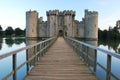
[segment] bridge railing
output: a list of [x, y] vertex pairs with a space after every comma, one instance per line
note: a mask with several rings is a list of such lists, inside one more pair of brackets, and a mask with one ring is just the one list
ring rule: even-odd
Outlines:
[[[111, 72], [111, 68], [112, 64], [111, 66], [112, 58], [113, 57], [114, 57], [118, 59], [119, 61], [120, 59], [120, 54], [117, 54], [113, 52], [111, 52], [107, 50], [102, 49], [97, 47], [83, 42], [70, 38], [65, 38], [68, 43], [72, 46], [77, 53], [79, 53], [79, 54], [83, 61], [85, 61], [87, 64], [92, 63], [93, 67], [92, 71], [96, 74], [97, 65], [99, 65], [106, 73], [106, 80], [111, 80], [111, 75], [114, 79], [119, 80], [120, 80], [120, 77], [116, 76], [115, 74]], [[107, 63], [106, 67], [105, 67], [99, 63], [97, 61], [97, 52], [100, 51], [102, 53], [107, 55], [107, 60], [106, 65]], [[90, 52], [94, 53], [91, 58], [90, 53]], [[89, 50], [92, 49], [92, 51]], [[90, 62], [91, 61], [93, 62]]]
[[[25, 65], [26, 65], [26, 71], [27, 69], [26, 73], [27, 71], [26, 75], [27, 74], [30, 72], [30, 68], [29, 64], [33, 59], [36, 63], [37, 62], [39, 58], [38, 59], [38, 55], [41, 55], [39, 54], [43, 55], [51, 45], [52, 45], [56, 38], [49, 38], [49, 39], [39, 42], [35, 44], [31, 45], [28, 46], [14, 51], [6, 53], [7, 54], [0, 55], [0, 60], [2, 60], [10, 56], [12, 56], [12, 71], [10, 73], [3, 77], [3, 80], [7, 80], [10, 76], [13, 76], [13, 80], [17, 80], [17, 71], [22, 67]], [[22, 50], [26, 50], [26, 54], [25, 52], [26, 56], [26, 61], [21, 64], [18, 66], [17, 65], [17, 53], [24, 51]], [[29, 57], [27, 56], [32, 52], [28, 51], [32, 49], [33, 51], [33, 55]], [[0, 73], [2, 73], [1, 71]]]

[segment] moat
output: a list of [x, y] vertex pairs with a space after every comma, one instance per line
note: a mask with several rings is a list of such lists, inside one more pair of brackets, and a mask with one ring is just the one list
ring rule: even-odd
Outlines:
[[[29, 43], [33, 44], [39, 41], [40, 40], [31, 40], [25, 41], [27, 40], [23, 37], [21, 38], [6, 38], [0, 39], [0, 55], [10, 51], [24, 47], [27, 45], [29, 45]], [[97, 41], [99, 42], [93, 41], [86, 41], [86, 43], [92, 44], [101, 48], [112, 51], [113, 52], [115, 52], [120, 53], [120, 41], [113, 41], [115, 42], [111, 41], [108, 42], [104, 41]], [[11, 71], [12, 68], [11, 57], [8, 57], [8, 58], [1, 60], [0, 63], [2, 63], [2, 65], [0, 65], [0, 71], [4, 73], [1, 73], [0, 72], [1, 77], [0, 75], [0, 79], [6, 74]], [[120, 63], [118, 59], [114, 58], [112, 58], [113, 62], [112, 60], [112, 72], [116, 74], [118, 76], [120, 76], [120, 70], [118, 68], [120, 67]], [[106, 65], [107, 58], [106, 60], [106, 55], [99, 52], [96, 53], [98, 53], [97, 56], [97, 62], [103, 66], [107, 66]], [[105, 72], [101, 67], [100, 68], [98, 64], [97, 67], [97, 74], [96, 74], [100, 80], [105, 80]], [[26, 65], [22, 67], [18, 72], [18, 79], [21, 80], [25, 77], [26, 73]], [[21, 51], [23, 52], [19, 52], [21, 53], [16, 56], [20, 58], [19, 59], [17, 62], [18, 62], [17, 66], [26, 60], [26, 55], [24, 53], [27, 51]], [[34, 65], [32, 63], [31, 69]], [[4, 69], [8, 69], [5, 72], [4, 71]], [[92, 68], [90, 65], [90, 69], [92, 70]], [[8, 79], [11, 80], [12, 80], [12, 76], [11, 78]], [[113, 78], [112, 80], [114, 80]]]

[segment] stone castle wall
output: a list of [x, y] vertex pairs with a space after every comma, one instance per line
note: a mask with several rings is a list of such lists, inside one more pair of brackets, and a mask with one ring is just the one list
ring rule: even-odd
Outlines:
[[50, 10], [46, 12], [47, 17], [47, 21], [45, 22], [43, 21], [43, 17], [38, 18], [38, 13], [35, 11], [30, 11], [26, 12], [26, 37], [51, 37], [58, 36], [60, 31], [62, 31], [62, 32], [64, 36], [73, 37], [88, 38], [97, 39], [98, 37], [98, 12], [93, 11], [93, 12], [86, 10], [85, 9], [85, 14], [84, 18], [80, 21], [75, 20], [75, 13], [76, 15], [75, 11], [69, 10], [65, 10], [62, 12], [58, 10]]
[[47, 22], [41, 22], [43, 23], [38, 23], [38, 31], [39, 29], [38, 33], [39, 37], [46, 37], [47, 35]]
[[76, 37], [85, 38], [84, 33], [84, 20], [82, 21], [78, 22], [80, 21], [75, 21], [77, 29], [77, 33]]

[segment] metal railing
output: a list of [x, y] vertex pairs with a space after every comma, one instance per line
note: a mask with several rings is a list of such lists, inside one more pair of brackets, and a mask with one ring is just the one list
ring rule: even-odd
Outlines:
[[[106, 80], [110, 80], [111, 78], [111, 76], [117, 80], [120, 80], [120, 78], [113, 73], [111, 72], [111, 68], [112, 64], [111, 66], [112, 58], [113, 57], [114, 57], [120, 60], [120, 54], [117, 54], [113, 52], [111, 52], [107, 50], [102, 49], [92, 45], [88, 44], [85, 43], [71, 38], [66, 37], [68, 38], [65, 38], [68, 43], [69, 44], [73, 47], [76, 52], [79, 53], [80, 56], [82, 56], [82, 59], [88, 64], [89, 61], [90, 63], [90, 59], [93, 63], [93, 72], [96, 73], [96, 69], [98, 64], [104, 71], [105, 69], [106, 75]], [[106, 65], [107, 63], [106, 67], [105, 67], [99, 63], [97, 61], [97, 51], [103, 52], [102, 53], [107, 55], [107, 62]], [[90, 50], [91, 48], [93, 53], [94, 51], [94, 58], [95, 59], [91, 58], [92, 57], [88, 55], [90, 55], [89, 52], [90, 54]]]
[[[37, 58], [39, 54], [42, 54], [43, 56], [43, 52], [44, 54], [47, 50], [53, 43], [56, 39], [57, 38], [51, 38], [46, 40], [45, 40], [32, 45], [30, 45], [28, 46], [14, 51], [6, 53], [7, 54], [0, 55], [0, 60], [4, 59], [10, 56], [12, 56], [12, 71], [3, 78], [3, 80], [7, 80], [10, 76], [13, 76], [13, 80], [17, 80], [17, 72], [22, 66], [26, 65], [27, 75], [30, 71], [30, 69], [29, 64], [31, 60], [35, 59], [35, 62], [38, 61], [38, 58]], [[21, 64], [17, 67], [17, 56], [16, 58], [17, 54], [18, 53], [22, 51], [25, 50], [26, 50], [26, 61]], [[29, 53], [30, 48], [31, 49], [33, 49], [33, 53], [34, 52], [32, 56], [30, 57], [28, 57]]]

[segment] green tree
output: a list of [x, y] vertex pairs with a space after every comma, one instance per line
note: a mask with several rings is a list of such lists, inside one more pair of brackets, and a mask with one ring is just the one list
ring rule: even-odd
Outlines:
[[5, 33], [6, 36], [10, 36], [11, 37], [14, 33], [14, 31], [12, 27], [10, 26], [6, 28]]
[[4, 36], [3, 35], [3, 30], [0, 24], [0, 37]]
[[15, 36], [17, 36], [24, 35], [24, 31], [22, 29], [18, 28], [16, 28], [15, 31]]
[[106, 39], [115, 40], [119, 40], [120, 38], [120, 34], [119, 29], [115, 26], [116, 27], [111, 28], [113, 27], [109, 27], [109, 30], [103, 30], [103, 31], [99, 29], [98, 30], [98, 38], [100, 39], [104, 39], [108, 40]]

